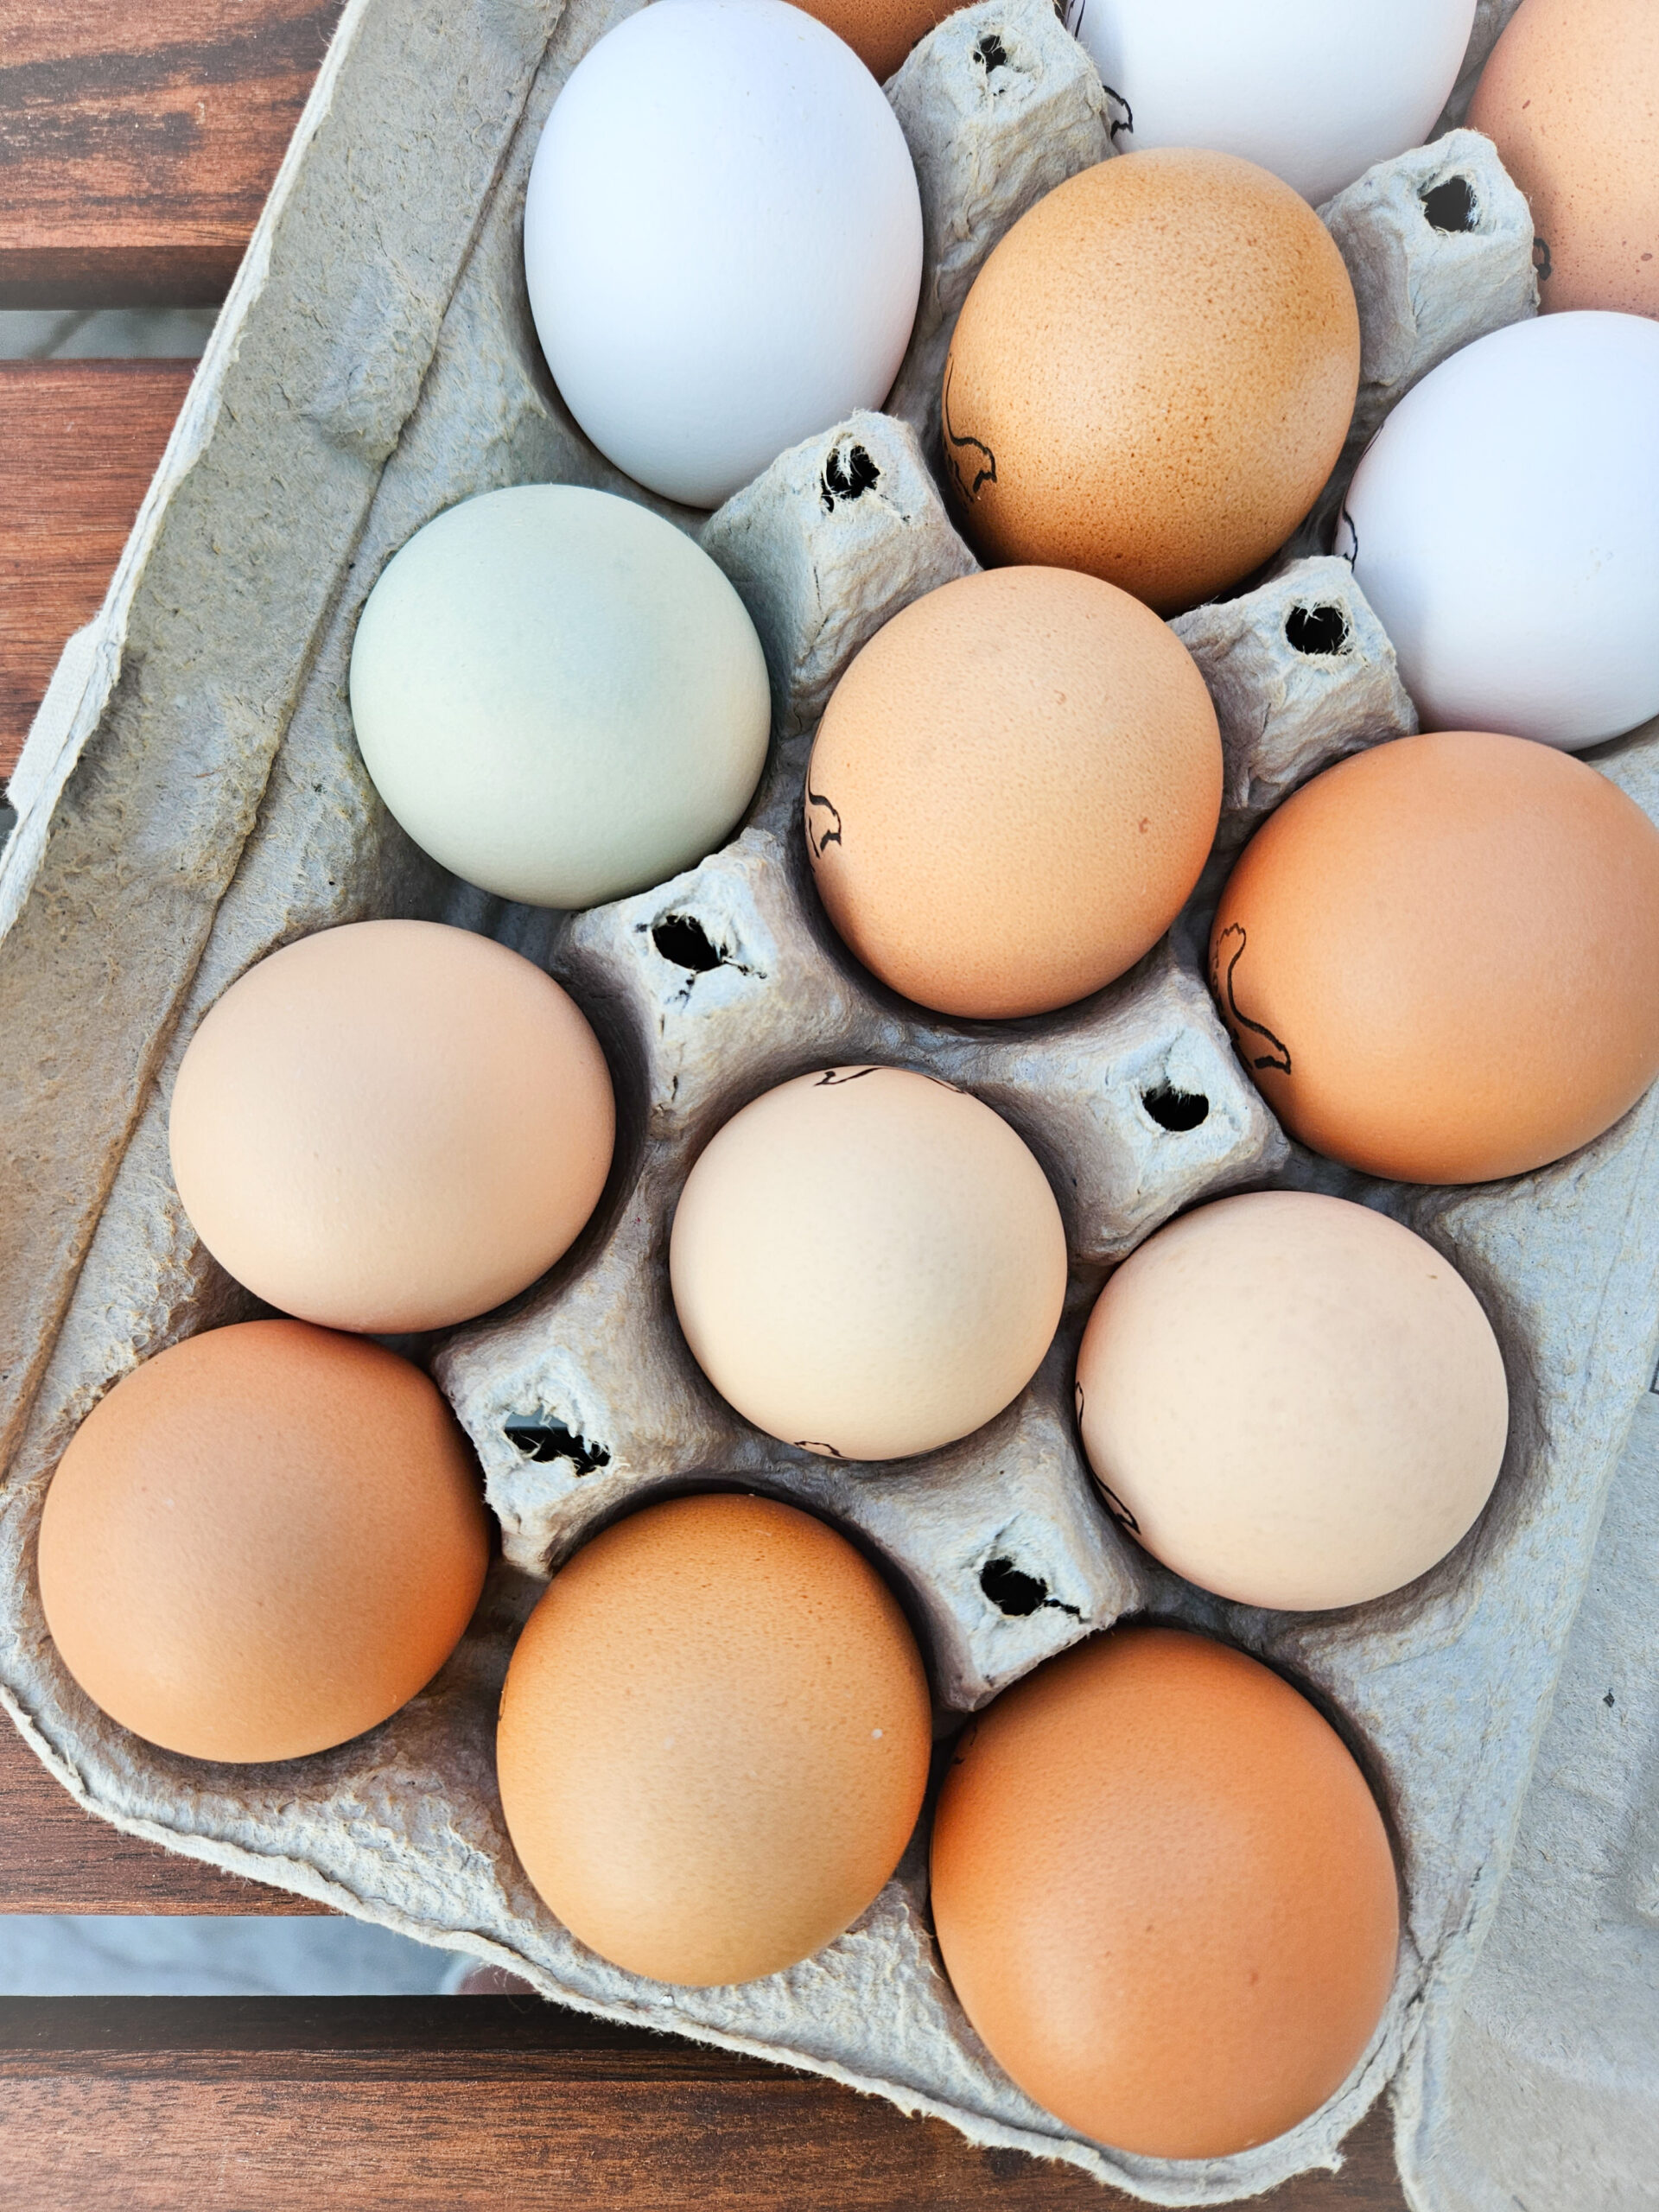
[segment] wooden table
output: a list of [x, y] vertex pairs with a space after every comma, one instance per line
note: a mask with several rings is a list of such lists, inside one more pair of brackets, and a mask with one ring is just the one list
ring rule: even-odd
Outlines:
[[[816, 2077], [599, 2023], [530, 1999], [480, 1997], [432, 1999], [0, 1999], [0, 2197], [22, 2212], [293, 2212], [293, 2208], [562, 2208], [562, 2212], [1125, 2212], [1129, 2202], [1068, 2168], [971, 2147], [942, 2122], [917, 2120]], [[0, 29], [0, 308], [200, 304], [223, 298], [340, 10], [338, 0], [10, 0]], [[9, 774], [64, 639], [94, 613], [193, 372], [189, 362], [0, 363], [0, 776]], [[0, 1908], [15, 1912], [292, 1913], [315, 1907], [127, 1839], [83, 1814], [0, 1723]], [[1339, 2176], [1308, 2177], [1256, 2202], [1269, 2212], [1404, 2212], [1383, 2110], [1356, 2133]]]

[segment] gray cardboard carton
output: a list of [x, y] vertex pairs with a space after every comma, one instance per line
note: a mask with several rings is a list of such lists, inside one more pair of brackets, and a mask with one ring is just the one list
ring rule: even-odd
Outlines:
[[[575, 917], [515, 909], [454, 882], [413, 849], [381, 807], [353, 747], [344, 681], [356, 614], [385, 562], [435, 512], [500, 484], [567, 480], [645, 498], [587, 445], [562, 407], [534, 342], [518, 261], [523, 186], [539, 129], [569, 68], [626, 7], [580, 0], [353, 0], [99, 618], [68, 650], [13, 786], [21, 821], [0, 865], [1, 1116], [11, 1168], [0, 1289], [0, 1694], [43, 1761], [82, 1803], [131, 1832], [513, 1970], [561, 2001], [802, 2064], [950, 2120], [975, 2140], [1063, 2158], [1157, 2202], [1220, 2202], [1336, 2159], [1341, 2138], [1390, 2081], [1413, 2143], [1433, 2141], [1472, 2079], [1457, 2022], [1500, 1890], [1613, 1468], [1654, 1357], [1659, 1260], [1645, 1224], [1659, 1171], [1651, 1098], [1584, 1153], [1518, 1183], [1430, 1193], [1364, 1184], [1290, 1148], [1230, 1052], [1198, 972], [1205, 905], [1254, 817], [1329, 759], [1414, 726], [1388, 643], [1342, 565], [1301, 543], [1255, 589], [1177, 624], [1213, 686], [1227, 741], [1229, 807], [1211, 870], [1172, 938], [1116, 986], [1060, 1015], [993, 1027], [927, 1020], [878, 990], [822, 924], [807, 884], [797, 803], [813, 721], [856, 645], [915, 594], [974, 567], [930, 476], [931, 381], [971, 272], [1025, 206], [1110, 148], [1097, 79], [1042, 0], [982, 1], [931, 33], [888, 88], [922, 175], [930, 245], [922, 319], [887, 414], [858, 416], [794, 448], [710, 519], [649, 499], [722, 562], [756, 615], [775, 689], [774, 753], [750, 816], [728, 846], [652, 892]], [[1338, 2096], [1291, 2135], [1233, 2158], [1179, 2165], [1077, 2139], [1014, 2088], [976, 2042], [942, 1974], [927, 1919], [925, 1838], [849, 1934], [791, 1972], [735, 1989], [671, 1990], [614, 1971], [572, 1941], [531, 1891], [504, 1833], [493, 1784], [493, 1714], [512, 1637], [551, 1567], [607, 1517], [698, 1476], [734, 1476], [856, 1528], [916, 1602], [944, 1728], [1055, 1650], [1144, 1609], [1230, 1637], [1288, 1671], [1338, 1716], [1373, 1777], [1396, 1836], [1408, 1905], [1396, 1986], [1372, 2047]], [[423, 1348], [476, 1446], [505, 1548], [468, 1637], [432, 1686], [380, 1730], [321, 1757], [267, 1770], [184, 1761], [136, 1741], [92, 1708], [55, 1660], [33, 1577], [35, 1529], [51, 1470], [78, 1422], [118, 1377], [177, 1337], [252, 1310], [194, 1240], [168, 1173], [165, 1115], [178, 1058], [206, 1008], [254, 960], [308, 930], [395, 912], [484, 929], [550, 966], [589, 1011], [620, 1077], [622, 1162], [589, 1236], [521, 1300]], [[1170, 1577], [1119, 1535], [1087, 1478], [1070, 1412], [1070, 1368], [1086, 1310], [1110, 1265], [1176, 1210], [1229, 1188], [1278, 1181], [1344, 1190], [1404, 1218], [1451, 1255], [1485, 1301], [1503, 1345], [1515, 1408], [1510, 1455], [1490, 1510], [1450, 1559], [1404, 1592], [1337, 1615], [1271, 1616], [1216, 1601]], [[1061, 1192], [1075, 1270], [1058, 1341], [1022, 1399], [973, 1439], [897, 1468], [837, 1465], [757, 1436], [715, 1397], [690, 1360], [667, 1303], [663, 1259], [676, 1191], [700, 1144], [747, 1096], [787, 1075], [854, 1055], [928, 1067], [985, 1096], [1027, 1136]], [[1365, 301], [1365, 404], [1379, 410], [1447, 349], [1535, 306], [1526, 226], [1486, 142], [1463, 132], [1371, 173], [1325, 211]], [[1659, 740], [1612, 747], [1606, 770], [1659, 812]], [[1412, 212], [1451, 173], [1470, 181], [1471, 226], [1446, 232]]]

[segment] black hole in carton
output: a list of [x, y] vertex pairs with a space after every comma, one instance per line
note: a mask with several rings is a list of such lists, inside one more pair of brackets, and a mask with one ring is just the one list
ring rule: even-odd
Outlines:
[[651, 932], [655, 949], [666, 962], [695, 974], [707, 973], [724, 964], [728, 957], [714, 945], [701, 923], [693, 916], [671, 913], [655, 925]]
[[1020, 1569], [1007, 1557], [995, 1557], [985, 1562], [979, 1579], [983, 1594], [1007, 1617], [1027, 1618], [1044, 1606], [1049, 1597], [1046, 1583]]
[[524, 1459], [540, 1464], [568, 1459], [574, 1465], [578, 1476], [584, 1476], [609, 1465], [611, 1456], [607, 1447], [592, 1443], [558, 1423], [512, 1420], [505, 1424], [505, 1433]]
[[1467, 176], [1453, 175], [1421, 195], [1427, 219], [1433, 227], [1444, 233], [1465, 233], [1475, 230], [1478, 211], [1474, 189]]
[[1166, 1083], [1141, 1093], [1141, 1104], [1152, 1120], [1170, 1133], [1185, 1133], [1200, 1126], [1207, 1117], [1211, 1104], [1205, 1094], [1185, 1092]]
[[845, 448], [836, 447], [830, 454], [821, 481], [821, 495], [826, 512], [833, 509], [836, 497], [853, 501], [878, 483], [880, 471], [863, 446], [855, 443]]
[[988, 74], [996, 68], [1006, 66], [1007, 62], [1007, 50], [998, 33], [991, 30], [983, 36], [975, 49], [975, 57]]
[[1308, 657], [1326, 657], [1338, 655], [1347, 648], [1350, 633], [1349, 623], [1342, 609], [1333, 605], [1293, 607], [1285, 620], [1285, 638], [1293, 650]]

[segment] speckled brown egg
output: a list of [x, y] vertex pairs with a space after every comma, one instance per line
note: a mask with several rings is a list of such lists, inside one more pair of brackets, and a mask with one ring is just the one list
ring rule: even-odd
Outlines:
[[886, 81], [900, 67], [917, 41], [961, 4], [963, 0], [798, 0], [804, 11], [826, 25], [850, 46], [879, 80]]
[[1140, 1627], [1096, 1638], [1049, 1662], [1001, 1696], [964, 1733], [938, 1800], [931, 1853], [933, 1917], [945, 1967], [971, 2023], [1013, 2081], [1071, 2128], [1127, 2152], [1174, 2160], [1225, 2156], [1271, 2139], [1304, 2120], [1340, 2087], [1371, 2042], [1391, 1988], [1398, 1942], [1397, 1884], [1384, 1822], [1355, 1760], [1319, 1712], [1279, 1676], [1242, 1653], [1184, 1631]]
[[835, 928], [865, 965], [905, 997], [951, 1015], [995, 1019], [1035, 1014], [1072, 1002], [1122, 974], [1162, 936], [1195, 886], [1216, 830], [1222, 789], [1222, 753], [1216, 714], [1195, 662], [1168, 627], [1136, 599], [1095, 577], [1053, 568], [1013, 567], [957, 580], [917, 600], [887, 624], [855, 658], [835, 690], [815, 741], [805, 787], [805, 830], [817, 888]]
[[1544, 311], [1598, 308], [1659, 317], [1659, 10], [1651, 0], [1524, 0], [1493, 49], [1471, 103], [1468, 123], [1493, 139], [1506, 168], [1528, 198], [1540, 243], [1541, 302]]
[[1435, 1185], [1521, 1174], [1565, 1155], [1610, 1128], [1659, 1075], [1659, 831], [1630, 798], [1593, 767], [1548, 746], [1505, 735], [1449, 731], [1397, 740], [1339, 763], [1292, 795], [1246, 847], [1224, 891], [1211, 936], [1211, 982], [1238, 1052], [1288, 1132], [1314, 1150], [1370, 1173]]
[[46, 1620], [64, 1663], [90, 1698], [116, 1721], [162, 1748], [206, 1759], [240, 1762], [290, 1759], [342, 1743], [386, 1719], [429, 1683], [460, 1640], [482, 1591], [490, 1542], [475, 1468], [461, 1431], [430, 1379], [382, 1346], [292, 1321], [270, 1319], [208, 1331], [159, 1353], [118, 1382], [81, 1425], [55, 1471], [41, 1522], [37, 1571]]
[[930, 1703], [922, 1662], [900, 1608], [874, 1567], [837, 1532], [797, 1509], [766, 1498], [724, 1494], [687, 1497], [647, 1508], [600, 1534], [558, 1572], [517, 1644], [503, 1694], [496, 1751], [502, 1802], [512, 1841], [532, 1885], [571, 1934], [610, 1962], [658, 1980], [696, 1986], [741, 1982], [790, 1967], [840, 1936], [873, 1902], [896, 1867], [920, 1812], [931, 1753]]
[[953, 338], [941, 392], [947, 483], [970, 539], [985, 560], [1077, 568], [1116, 583], [1166, 614], [1192, 605], [1247, 575], [1287, 538], [1317, 498], [1342, 448], [1357, 390], [1360, 330], [1352, 289], [1339, 251], [1315, 213], [1290, 187], [1254, 164], [1220, 152], [1158, 149], [1116, 158], [1072, 176], [1031, 209], [997, 245], [969, 291]]

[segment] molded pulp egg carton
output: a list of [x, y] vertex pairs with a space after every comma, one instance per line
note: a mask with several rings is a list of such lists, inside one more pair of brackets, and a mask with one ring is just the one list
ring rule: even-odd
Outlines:
[[[710, 519], [646, 500], [700, 537], [747, 598], [767, 649], [777, 709], [772, 763], [741, 833], [695, 869], [645, 894], [570, 918], [515, 908], [458, 885], [416, 852], [378, 804], [353, 744], [345, 684], [354, 620], [383, 564], [421, 524], [467, 495], [523, 480], [573, 480], [645, 498], [589, 448], [563, 410], [534, 342], [518, 265], [521, 200], [537, 135], [563, 80], [626, 0], [353, 0], [99, 620], [71, 645], [12, 788], [22, 817], [0, 869], [9, 1255], [0, 1292], [0, 1688], [35, 1751], [84, 1804], [135, 1834], [512, 1969], [562, 2001], [809, 2066], [952, 2121], [976, 2140], [1065, 2158], [1159, 2202], [1217, 2202], [1321, 2163], [1391, 2080], [1405, 2172], [1421, 2202], [1435, 2197], [1419, 2147], [1444, 2118], [1450, 2039], [1514, 1834], [1613, 1465], [1653, 1357], [1659, 1243], [1644, 1227], [1659, 1176], [1651, 1099], [1586, 1152], [1518, 1183], [1428, 1193], [1361, 1184], [1290, 1147], [1234, 1058], [1200, 978], [1206, 906], [1253, 819], [1328, 760], [1415, 727], [1386, 637], [1313, 523], [1252, 589], [1176, 621], [1215, 693], [1227, 754], [1227, 813], [1207, 879], [1172, 938], [1116, 986], [1058, 1015], [997, 1026], [936, 1021], [885, 994], [841, 950], [812, 899], [797, 812], [811, 728], [849, 657], [902, 603], [975, 565], [936, 488], [934, 393], [954, 315], [991, 245], [1047, 188], [1112, 152], [1112, 104], [1044, 0], [983, 0], [929, 35], [888, 87], [920, 177], [928, 252], [917, 334], [886, 415], [862, 414], [789, 452]], [[603, 1522], [655, 1494], [712, 1478], [800, 1499], [874, 1549], [906, 1596], [929, 1656], [943, 1732], [1040, 1661], [1121, 1617], [1147, 1611], [1229, 1636], [1291, 1674], [1339, 1720], [1387, 1806], [1409, 1901], [1396, 1988], [1373, 2048], [1338, 2097], [1293, 2134], [1236, 2158], [1178, 2165], [1078, 2140], [1011, 2086], [976, 2040], [944, 1979], [928, 1926], [924, 1834], [856, 1928], [801, 1967], [746, 1987], [677, 1991], [615, 1972], [570, 1940], [530, 1890], [505, 1835], [493, 1779], [493, 1713], [512, 1637], [552, 1567]], [[63, 1674], [43, 1627], [32, 1563], [43, 1491], [73, 1427], [115, 1379], [179, 1336], [256, 1311], [194, 1241], [169, 1179], [165, 1116], [177, 1058], [205, 1010], [255, 959], [310, 930], [387, 913], [437, 917], [488, 931], [551, 967], [593, 1018], [616, 1071], [621, 1131], [616, 1169], [594, 1223], [553, 1274], [504, 1312], [420, 1345], [476, 1445], [504, 1550], [469, 1636], [429, 1690], [371, 1735], [305, 1763], [238, 1769], [172, 1758], [108, 1724]], [[1431, 1575], [1386, 1601], [1334, 1615], [1268, 1615], [1215, 1601], [1161, 1571], [1113, 1527], [1086, 1473], [1071, 1412], [1070, 1370], [1085, 1313], [1110, 1265], [1183, 1206], [1269, 1181], [1345, 1190], [1399, 1214], [1451, 1255], [1483, 1298], [1504, 1344], [1515, 1409], [1504, 1474], [1479, 1528]], [[804, 1069], [853, 1059], [906, 1062], [972, 1087], [1027, 1136], [1055, 1182], [1075, 1263], [1059, 1340], [1022, 1398], [971, 1439], [917, 1461], [866, 1468], [815, 1459], [748, 1429], [694, 1369], [672, 1319], [664, 1259], [675, 1195], [701, 1144], [749, 1097]], [[1364, 177], [1323, 212], [1355, 275], [1365, 344], [1357, 447], [1395, 396], [1456, 346], [1535, 309], [1531, 220], [1484, 139], [1459, 130]], [[1659, 810], [1659, 742], [1649, 735], [1604, 765]], [[1503, 6], [1482, 9], [1475, 60], [1496, 35]]]

